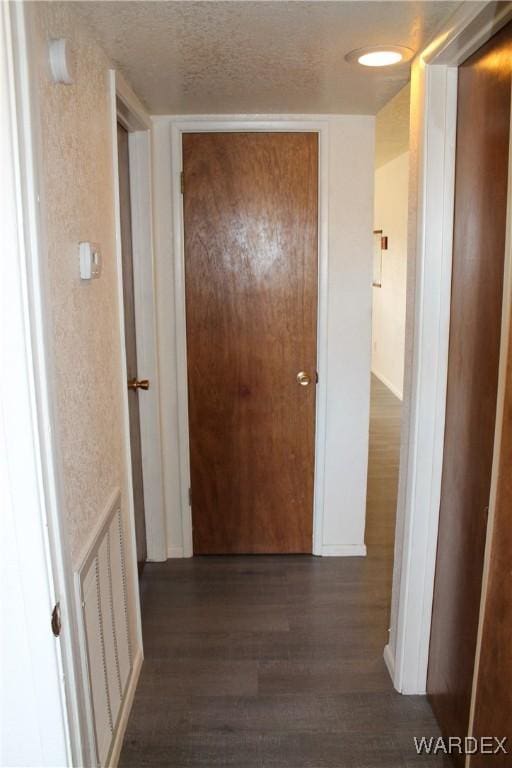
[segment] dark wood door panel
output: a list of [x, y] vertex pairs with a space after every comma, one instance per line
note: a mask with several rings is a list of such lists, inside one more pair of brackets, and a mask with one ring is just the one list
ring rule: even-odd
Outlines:
[[446, 735], [462, 736], [467, 735], [476, 647], [494, 442], [501, 325], [506, 219], [511, 76], [510, 27], [493, 38], [459, 68], [453, 267], [447, 398], [439, 531], [427, 689], [436, 715]]
[[[498, 475], [487, 584], [485, 592], [484, 614], [475, 701], [473, 734], [478, 737], [491, 735], [508, 738], [508, 756], [501, 752], [491, 758], [487, 755], [475, 755], [471, 760], [472, 768], [484, 768], [492, 759], [492, 765], [497, 767], [511, 764], [512, 736], [512, 496], [512, 344], [509, 339], [509, 344]], [[511, 89], [512, 69], [512, 23], [501, 33], [501, 44], [497, 54], [503, 90]], [[504, 206], [503, 192], [504, 188], [503, 175], [507, 164], [504, 158], [497, 198], [500, 214], [497, 223], [501, 227], [501, 212]], [[500, 145], [504, 145], [504, 138], [500, 138]]]
[[[190, 446], [194, 553], [311, 552], [312, 532], [317, 299], [318, 138], [314, 133], [202, 133], [183, 135], [184, 205]], [[297, 384], [297, 372], [306, 371], [312, 380], [308, 387]]]

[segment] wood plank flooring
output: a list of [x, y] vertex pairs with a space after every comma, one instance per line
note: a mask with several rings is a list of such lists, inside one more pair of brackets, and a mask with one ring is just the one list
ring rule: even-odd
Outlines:
[[202, 557], [146, 565], [142, 581], [145, 660], [120, 760], [122, 768], [333, 768], [407, 768], [444, 765], [443, 758], [416, 756], [412, 737], [440, 735], [425, 697], [402, 697], [394, 691], [382, 658], [388, 628], [398, 465], [400, 402], [375, 378], [372, 387], [367, 533], [367, 558], [318, 558], [307, 556]]

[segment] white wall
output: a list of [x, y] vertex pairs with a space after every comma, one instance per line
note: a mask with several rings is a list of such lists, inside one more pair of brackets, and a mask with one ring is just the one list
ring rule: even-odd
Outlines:
[[328, 337], [327, 430], [325, 465], [325, 497], [323, 542], [325, 554], [355, 554], [364, 543], [368, 449], [371, 336], [372, 220], [374, 174], [374, 117], [342, 116], [329, 121], [329, 270]]
[[[374, 118], [370, 116], [310, 116], [310, 121], [324, 120], [327, 127], [327, 162], [328, 180], [326, 214], [328, 218], [328, 267], [326, 397], [327, 412], [325, 442], [324, 510], [321, 537], [321, 554], [363, 554], [368, 446], [370, 365], [371, 361], [371, 296], [374, 159]], [[155, 217], [155, 240], [157, 271], [157, 288], [165, 486], [169, 556], [181, 556], [184, 551], [179, 460], [180, 448], [178, 436], [179, 408], [177, 393], [176, 344], [176, 323], [174, 298], [173, 230], [172, 226], [171, 127], [193, 117], [155, 117], [154, 149]], [[280, 119], [305, 121], [307, 117], [287, 116]], [[280, 120], [274, 115], [267, 120]], [[223, 120], [217, 115], [215, 123]]]
[[403, 395], [405, 325], [406, 303], [408, 190], [409, 152], [406, 151], [377, 169], [375, 175], [375, 194], [374, 229], [382, 229], [384, 235], [388, 236], [388, 250], [382, 253], [382, 287], [373, 287], [372, 350], [372, 370], [401, 400]]

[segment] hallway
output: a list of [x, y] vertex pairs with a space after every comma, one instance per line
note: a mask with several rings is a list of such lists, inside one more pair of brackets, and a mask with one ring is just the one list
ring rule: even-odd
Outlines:
[[443, 764], [442, 758], [416, 757], [413, 736], [435, 736], [439, 733], [428, 703], [423, 697], [402, 697], [394, 691], [381, 655], [387, 638], [391, 585], [401, 403], [373, 377], [371, 419], [366, 558], [319, 558], [302, 556], [204, 557], [146, 565], [142, 582], [142, 602], [145, 661], [125, 739], [120, 766], [131, 767], [214, 768], [218, 766], [248, 768], [394, 768]]

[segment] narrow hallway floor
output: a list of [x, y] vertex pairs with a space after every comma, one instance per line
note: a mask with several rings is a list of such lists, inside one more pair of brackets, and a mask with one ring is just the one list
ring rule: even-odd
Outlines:
[[401, 696], [394, 691], [382, 658], [388, 627], [393, 556], [394, 518], [398, 470], [400, 403], [379, 381], [373, 378], [368, 487], [367, 558], [318, 558], [307, 556], [200, 557], [146, 565], [142, 582], [143, 625], [145, 660], [120, 760], [121, 768], [220, 768], [407, 768], [444, 765], [442, 757], [416, 756], [413, 737], [440, 735], [426, 698]]

